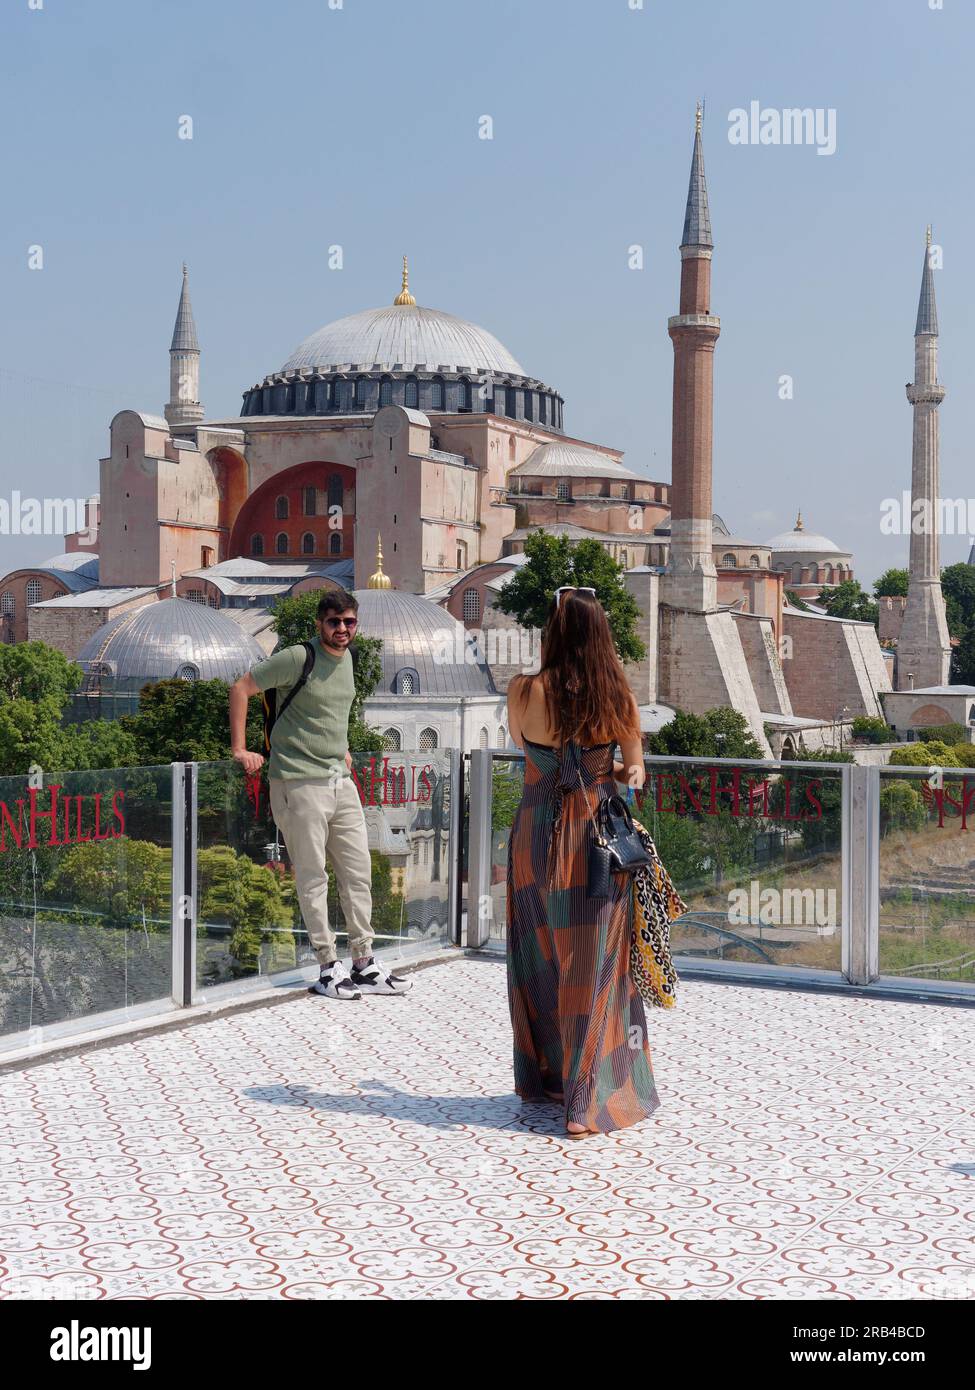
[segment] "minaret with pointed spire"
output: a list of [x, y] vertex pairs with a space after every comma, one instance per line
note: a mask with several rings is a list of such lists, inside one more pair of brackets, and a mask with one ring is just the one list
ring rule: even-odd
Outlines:
[[915, 335], [915, 380], [906, 387], [907, 397], [913, 408], [912, 499], [908, 591], [897, 650], [897, 688], [903, 690], [948, 684], [950, 662], [950, 645], [940, 575], [939, 546], [939, 421], [937, 411], [946, 393], [938, 381], [937, 342], [939, 334], [931, 254], [931, 230], [928, 226]]
[[190, 298], [187, 267], [184, 262], [182, 270], [182, 287], [170, 351], [170, 399], [164, 410], [166, 420], [171, 427], [198, 423], [204, 419], [204, 411], [199, 399], [200, 371], [200, 351]]
[[713, 355], [721, 321], [710, 313], [710, 272], [713, 247], [702, 146], [702, 107], [697, 105], [694, 144], [682, 239], [679, 313], [667, 322], [674, 349], [671, 512], [671, 536], [668, 567], [661, 597], [671, 606], [709, 613], [717, 607], [717, 580], [712, 548]]

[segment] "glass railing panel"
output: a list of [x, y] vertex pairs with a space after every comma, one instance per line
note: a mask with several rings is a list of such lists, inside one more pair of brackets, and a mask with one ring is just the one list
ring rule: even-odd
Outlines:
[[[291, 971], [316, 962], [302, 920], [286, 848], [270, 813], [267, 779], [248, 779], [235, 762], [198, 765], [197, 923], [197, 983], [203, 987]], [[408, 955], [451, 940], [448, 905], [450, 796], [450, 756], [448, 750], [355, 755], [352, 773], [365, 811], [372, 866], [374, 948], [378, 952]], [[334, 876], [330, 868], [328, 910], [340, 955], [348, 956], [348, 939]]]
[[880, 927], [879, 966], [882, 975], [910, 979], [975, 983], [975, 768], [920, 769], [884, 767], [880, 769], [879, 918]]
[[[839, 971], [841, 964], [842, 920], [842, 770], [836, 765], [649, 759], [646, 788], [632, 797], [631, 810], [650, 832], [689, 912], [671, 927], [674, 954], [708, 960], [735, 960], [761, 965], [797, 965]], [[498, 757], [494, 761], [490, 938], [502, 942], [506, 923], [506, 876], [509, 833], [522, 788], [523, 760]]]
[[168, 765], [0, 779], [0, 1036], [27, 1035], [30, 1042], [41, 1042], [44, 1031], [68, 1022], [167, 999], [171, 993], [172, 771]]

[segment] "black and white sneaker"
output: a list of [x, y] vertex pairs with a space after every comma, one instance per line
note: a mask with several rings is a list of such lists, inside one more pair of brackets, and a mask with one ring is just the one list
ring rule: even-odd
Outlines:
[[371, 956], [367, 964], [358, 968], [354, 967], [349, 978], [353, 986], [365, 994], [374, 994], [397, 995], [406, 993], [412, 988], [413, 980], [388, 972]]
[[319, 980], [310, 987], [310, 992], [315, 992], [334, 999], [353, 1000], [360, 1000], [362, 996], [360, 990], [353, 981], [342, 961], [334, 961], [331, 965], [322, 967]]

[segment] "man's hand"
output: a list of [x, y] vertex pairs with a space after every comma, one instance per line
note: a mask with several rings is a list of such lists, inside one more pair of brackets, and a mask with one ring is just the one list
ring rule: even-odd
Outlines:
[[240, 763], [245, 773], [252, 775], [259, 772], [263, 765], [265, 760], [262, 755], [243, 748], [231, 750], [233, 758]]
[[352, 772], [353, 762], [351, 754], [348, 750], [345, 755], [345, 761], [348, 772]]

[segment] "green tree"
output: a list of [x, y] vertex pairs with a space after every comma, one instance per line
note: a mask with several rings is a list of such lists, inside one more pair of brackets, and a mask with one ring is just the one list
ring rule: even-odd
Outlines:
[[267, 971], [284, 969], [296, 963], [293, 896], [286, 891], [281, 876], [227, 846], [218, 846], [198, 852], [198, 884], [201, 926], [220, 924], [232, 927], [229, 943], [234, 975], [256, 973], [261, 963], [262, 943], [269, 943], [269, 960], [264, 964]]
[[671, 722], [647, 739], [647, 752], [663, 756], [714, 757], [741, 759], [758, 759], [763, 756], [760, 747], [752, 735], [746, 720], [739, 712], [727, 707], [717, 707], [699, 716], [679, 710]]
[[67, 660], [59, 651], [37, 641], [0, 645], [0, 775], [23, 775], [35, 764], [49, 770], [68, 770], [68, 748], [61, 723], [62, 713], [70, 695], [80, 684], [83, 674], [81, 667]]
[[882, 574], [874, 584], [874, 594], [876, 598], [891, 596], [906, 596], [908, 585], [908, 570], [904, 568], [890, 568]]
[[[144, 765], [155, 765], [178, 761], [217, 761], [230, 758], [230, 748], [227, 683], [219, 679], [206, 681], [165, 680], [148, 685], [140, 692], [138, 714], [124, 717], [118, 722], [122, 730], [134, 740], [136, 751], [134, 762]], [[248, 712], [247, 738], [250, 748], [260, 748], [261, 715], [259, 702], [252, 700]]]
[[636, 633], [635, 625], [641, 611], [623, 583], [624, 568], [612, 558], [599, 541], [590, 538], [574, 544], [565, 536], [554, 536], [538, 529], [525, 539], [526, 563], [515, 570], [495, 601], [497, 608], [526, 628], [543, 628], [556, 589], [567, 584], [592, 587], [607, 616], [617, 652], [622, 661], [641, 661], [647, 652]]
[[893, 766], [942, 767], [958, 767], [960, 763], [953, 749], [939, 741], [917, 741], [892, 750], [889, 761]]
[[787, 588], [785, 591], [785, 599], [790, 606], [800, 611], [807, 612], [811, 611], [808, 604], [794, 591]]
[[975, 624], [975, 568], [963, 561], [942, 569], [941, 577], [942, 589], [945, 600], [949, 635], [964, 638]]
[[858, 580], [847, 580], [830, 589], [826, 588], [821, 590], [818, 602], [830, 616], [868, 622], [879, 625], [879, 606], [863, 589]]

